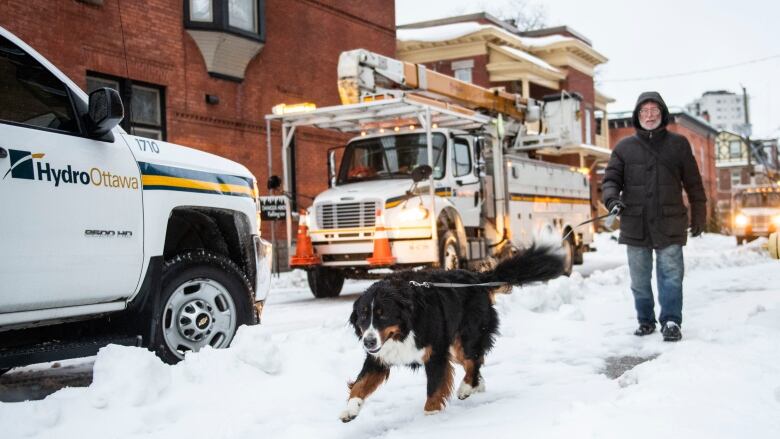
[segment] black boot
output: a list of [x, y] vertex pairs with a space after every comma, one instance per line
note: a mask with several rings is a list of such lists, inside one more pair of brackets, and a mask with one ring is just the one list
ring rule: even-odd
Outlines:
[[661, 330], [662, 335], [664, 341], [679, 341], [682, 337], [680, 327], [676, 322], [669, 321], [664, 324]]
[[639, 336], [643, 336], [648, 335], [654, 332], [655, 330], [655, 323], [640, 323], [639, 327], [635, 330], [634, 335]]

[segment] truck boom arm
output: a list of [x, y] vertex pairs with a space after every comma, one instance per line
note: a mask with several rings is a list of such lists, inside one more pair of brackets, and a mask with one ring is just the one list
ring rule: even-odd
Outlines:
[[443, 74], [429, 70], [422, 65], [397, 60], [362, 49], [341, 52], [338, 65], [338, 86], [342, 104], [357, 104], [363, 95], [380, 93], [389, 90], [406, 90], [415, 91], [431, 97], [453, 101], [466, 107], [494, 115], [501, 114], [520, 122], [526, 121], [527, 100], [516, 94], [486, 88], [459, 80]]

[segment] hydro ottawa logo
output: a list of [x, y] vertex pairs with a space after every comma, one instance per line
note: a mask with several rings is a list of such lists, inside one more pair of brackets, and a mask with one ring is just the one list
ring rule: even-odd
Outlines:
[[21, 179], [53, 182], [56, 188], [63, 184], [73, 184], [90, 185], [109, 188], [116, 188], [139, 189], [139, 181], [137, 177], [116, 175], [104, 170], [94, 167], [87, 171], [74, 170], [72, 166], [68, 165], [64, 168], [53, 168], [50, 163], [41, 161], [46, 154], [9, 149], [9, 155], [11, 166], [3, 176], [4, 181], [9, 175], [15, 179]]

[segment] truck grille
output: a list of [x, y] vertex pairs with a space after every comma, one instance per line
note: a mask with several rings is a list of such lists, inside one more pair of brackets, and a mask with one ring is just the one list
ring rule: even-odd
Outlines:
[[374, 227], [375, 223], [375, 219], [376, 201], [365, 201], [363, 202], [327, 203], [321, 203], [316, 206], [317, 224], [323, 229], [351, 228], [366, 227]]
[[769, 216], [765, 215], [755, 215], [750, 218], [751, 220], [751, 225], [755, 228], [759, 228], [763, 229], [769, 226], [770, 218]]

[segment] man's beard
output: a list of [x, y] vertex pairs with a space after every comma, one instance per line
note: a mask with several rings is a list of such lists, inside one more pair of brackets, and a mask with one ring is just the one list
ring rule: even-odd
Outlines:
[[643, 129], [647, 131], [652, 131], [658, 128], [661, 124], [661, 119], [659, 119], [654, 122], [648, 125], [640, 121], [640, 124]]

